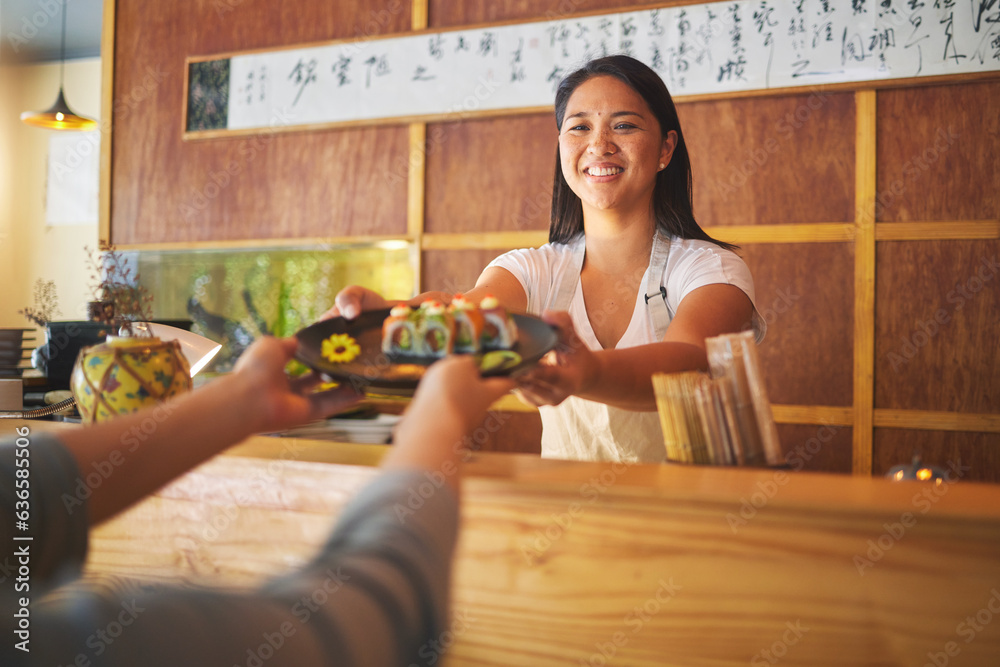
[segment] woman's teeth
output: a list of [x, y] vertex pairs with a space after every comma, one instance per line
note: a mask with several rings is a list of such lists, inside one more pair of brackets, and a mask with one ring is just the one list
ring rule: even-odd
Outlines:
[[620, 167], [593, 167], [586, 170], [589, 175], [596, 176], [608, 176], [617, 174], [622, 172], [625, 170]]

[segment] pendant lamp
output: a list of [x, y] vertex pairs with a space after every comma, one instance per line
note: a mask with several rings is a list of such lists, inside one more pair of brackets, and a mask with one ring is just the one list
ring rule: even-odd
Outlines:
[[48, 110], [35, 112], [27, 111], [22, 113], [20, 119], [26, 124], [46, 129], [87, 131], [95, 129], [98, 125], [95, 120], [75, 114], [69, 107], [65, 99], [63, 89], [65, 57], [66, 9], [64, 0], [62, 4], [62, 28], [60, 62], [60, 86], [58, 95], [54, 104]]

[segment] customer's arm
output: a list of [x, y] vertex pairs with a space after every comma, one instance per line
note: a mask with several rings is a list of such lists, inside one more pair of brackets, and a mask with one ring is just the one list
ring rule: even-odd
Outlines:
[[204, 387], [153, 408], [89, 427], [61, 432], [60, 437], [76, 459], [83, 480], [99, 469], [112, 471], [92, 491], [88, 508], [90, 524], [98, 524], [181, 474], [254, 433], [279, 430], [320, 418], [351, 406], [358, 400], [357, 394], [347, 385], [329, 392], [309, 393], [317, 378], [288, 379], [283, 369], [296, 349], [296, 339], [263, 338], [250, 347], [239, 360], [233, 373], [213, 381]]
[[[165, 484], [170, 480], [254, 432], [272, 430], [318, 418], [354, 403], [358, 397], [348, 389], [307, 395], [313, 379], [289, 380], [283, 370], [295, 349], [295, 339], [264, 338], [253, 345], [241, 359], [234, 373], [201, 389], [154, 408], [86, 428], [61, 431], [58, 435], [34, 431], [29, 424], [5, 435], [0, 450], [0, 541], [10, 544], [14, 536], [31, 536], [31, 571], [36, 587], [47, 583], [59, 571], [74, 577], [86, 554], [88, 523], [97, 523]], [[11, 557], [0, 561], [0, 571], [11, 571]]]
[[[439, 660], [446, 625], [451, 562], [458, 526], [457, 484], [465, 437], [480, 422], [489, 404], [512, 387], [510, 380], [481, 380], [470, 359], [447, 359], [432, 366], [398, 430], [393, 452], [386, 461], [386, 472], [351, 502], [319, 556], [303, 569], [273, 582], [256, 592], [243, 594], [184, 589], [132, 593], [116, 589], [79, 588], [59, 593], [33, 609], [33, 637], [44, 638], [31, 655], [34, 664], [72, 664], [75, 659], [108, 665], [249, 665], [262, 664], [363, 666], [429, 664]], [[419, 488], [420, 503], [413, 503], [413, 491]], [[105, 629], [115, 626], [114, 637]]]

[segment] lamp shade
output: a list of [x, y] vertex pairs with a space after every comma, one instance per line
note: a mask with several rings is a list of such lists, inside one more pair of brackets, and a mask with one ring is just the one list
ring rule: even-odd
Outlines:
[[66, 103], [62, 87], [60, 87], [57, 99], [51, 107], [44, 111], [26, 111], [21, 114], [20, 119], [27, 124], [45, 129], [68, 130], [87, 131], [95, 129], [98, 125], [95, 120], [75, 114]]
[[132, 324], [133, 330], [149, 332], [152, 336], [164, 341], [177, 340], [190, 368], [190, 374], [192, 378], [206, 366], [221, 348], [221, 344], [199, 335], [183, 329], [167, 325], [149, 322], [136, 322]]
[[60, 54], [60, 86], [58, 95], [54, 104], [48, 110], [35, 112], [28, 111], [22, 113], [20, 117], [21, 121], [29, 125], [45, 129], [86, 131], [95, 129], [98, 125], [95, 120], [75, 114], [69, 107], [65, 99], [63, 90], [65, 61], [66, 9], [64, 0], [62, 4], [62, 24]]

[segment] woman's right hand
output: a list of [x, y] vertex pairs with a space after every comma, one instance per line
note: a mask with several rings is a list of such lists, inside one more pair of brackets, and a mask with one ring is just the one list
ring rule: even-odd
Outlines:
[[354, 319], [363, 311], [385, 308], [390, 305], [381, 295], [374, 291], [357, 285], [351, 285], [341, 290], [335, 297], [335, 305], [320, 317], [319, 322], [335, 317], [343, 317], [347, 319]]

